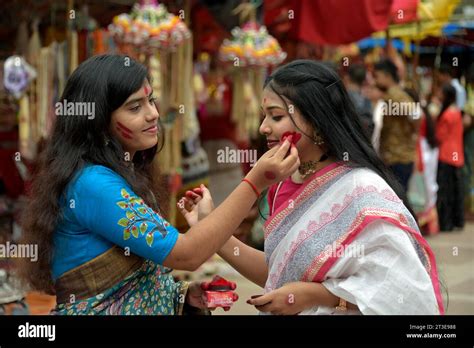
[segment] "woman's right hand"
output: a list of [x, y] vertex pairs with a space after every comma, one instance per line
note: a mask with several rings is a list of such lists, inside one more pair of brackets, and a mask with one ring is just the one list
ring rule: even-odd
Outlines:
[[[283, 143], [272, 148], [263, 155], [261, 157], [254, 166], [251, 171], [247, 174], [246, 178], [254, 184], [260, 192], [272, 184], [277, 183], [286, 178], [296, 171], [300, 164], [297, 148], [291, 145], [291, 139], [287, 138]], [[289, 154], [287, 153], [291, 146]]]

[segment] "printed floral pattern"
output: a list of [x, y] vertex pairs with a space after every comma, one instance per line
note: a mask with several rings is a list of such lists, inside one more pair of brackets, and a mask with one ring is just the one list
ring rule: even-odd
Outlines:
[[[117, 204], [121, 209], [125, 210], [125, 217], [121, 218], [117, 223], [124, 228], [123, 233], [123, 239], [127, 240], [132, 236], [137, 239], [140, 233], [142, 235], [146, 234], [145, 238], [148, 246], [152, 246], [154, 239], [154, 233], [159, 232], [163, 238], [167, 235], [167, 228], [170, 224], [162, 219], [158, 218], [156, 213], [144, 203], [143, 199], [136, 196], [132, 196], [124, 189], [121, 190], [121, 196], [126, 200], [117, 202]], [[150, 231], [148, 231], [150, 223], [154, 224]]]
[[58, 304], [51, 314], [56, 315], [175, 315], [180, 314], [179, 312], [185, 298], [186, 283], [180, 282], [175, 282], [172, 276], [165, 268], [150, 261], [146, 261], [141, 268], [116, 285], [102, 293], [86, 299], [79, 300], [75, 303]]

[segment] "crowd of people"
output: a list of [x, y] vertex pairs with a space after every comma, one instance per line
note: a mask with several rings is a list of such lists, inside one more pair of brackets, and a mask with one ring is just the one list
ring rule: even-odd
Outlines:
[[[385, 163], [394, 173], [406, 192], [424, 233], [433, 234], [439, 231], [451, 231], [464, 228], [465, 203], [472, 173], [472, 160], [468, 144], [464, 145], [464, 139], [472, 129], [472, 111], [468, 106], [467, 91], [456, 76], [454, 67], [444, 64], [433, 73], [430, 90], [421, 93], [400, 78], [400, 68], [391, 59], [382, 59], [369, 70], [362, 64], [354, 64], [349, 67], [345, 80], [346, 87], [376, 150]], [[472, 65], [467, 77], [468, 88], [474, 72]]]

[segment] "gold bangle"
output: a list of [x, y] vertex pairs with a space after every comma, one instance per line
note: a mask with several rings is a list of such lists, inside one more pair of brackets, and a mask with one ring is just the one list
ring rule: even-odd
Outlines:
[[347, 301], [341, 298], [339, 298], [339, 303], [337, 307], [336, 305], [336, 310], [341, 311], [347, 311]]

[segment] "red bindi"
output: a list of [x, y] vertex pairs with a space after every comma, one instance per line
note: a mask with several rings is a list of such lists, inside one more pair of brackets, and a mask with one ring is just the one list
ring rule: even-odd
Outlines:
[[147, 97], [150, 91], [150, 88], [147, 87], [149, 86], [144, 86], [145, 97], [146, 95]]

